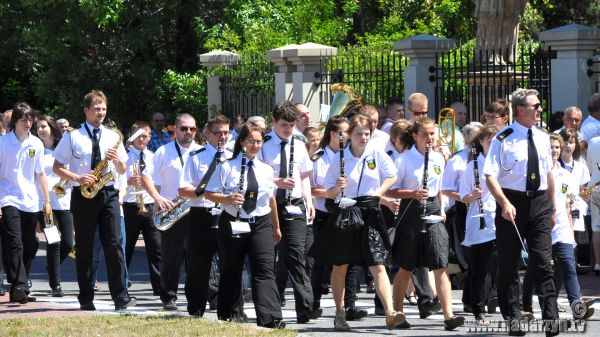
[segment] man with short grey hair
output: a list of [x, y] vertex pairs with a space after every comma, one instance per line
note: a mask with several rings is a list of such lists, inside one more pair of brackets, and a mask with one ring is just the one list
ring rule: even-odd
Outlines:
[[56, 121], [56, 122], [59, 129], [62, 135], [63, 133], [69, 129], [70, 125], [68, 120], [64, 118], [61, 118]]
[[150, 151], [154, 152], [161, 146], [167, 144], [171, 142], [171, 137], [165, 128], [165, 118], [163, 113], [157, 112], [154, 113], [150, 122], [152, 129], [151, 134], [151, 138], [147, 146]]

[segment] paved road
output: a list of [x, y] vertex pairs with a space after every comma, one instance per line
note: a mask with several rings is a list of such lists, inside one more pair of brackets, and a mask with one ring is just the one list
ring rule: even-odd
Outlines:
[[[74, 261], [68, 258], [63, 265], [62, 284], [66, 296], [62, 298], [50, 298], [50, 289], [47, 283], [45, 250], [40, 249], [32, 267], [31, 277], [33, 281], [32, 294], [38, 298], [37, 302], [24, 305], [8, 304], [8, 295], [0, 297], [0, 319], [18, 317], [42, 317], [91, 314], [81, 312], [76, 298], [77, 290]], [[453, 332], [448, 332], [443, 329], [443, 315], [439, 314], [433, 315], [426, 319], [419, 319], [417, 307], [405, 305], [405, 313], [409, 322], [414, 326], [411, 330], [386, 330], [384, 317], [374, 316], [373, 294], [360, 293], [357, 305], [367, 308], [370, 314], [367, 318], [359, 321], [349, 322], [355, 332], [370, 336], [386, 335], [405, 336], [414, 336], [507, 335], [500, 332], [473, 332], [472, 315], [462, 312], [461, 291], [453, 291], [453, 308], [456, 314], [466, 316], [467, 324]], [[175, 313], [162, 311], [162, 305], [159, 299], [153, 295], [149, 283], [144, 249], [141, 245], [136, 250], [129, 276], [133, 284], [130, 293], [138, 298], [138, 306], [126, 311], [129, 313], [151, 315], [187, 315], [185, 297], [182, 292], [178, 302], [180, 310]], [[287, 289], [286, 294], [287, 304], [283, 311], [284, 318], [290, 328], [298, 330], [301, 336], [327, 337], [348, 335], [333, 331], [334, 304], [330, 294], [325, 296], [321, 303], [324, 310], [323, 317], [307, 324], [296, 324], [292, 291]], [[95, 303], [98, 313], [116, 314], [108, 292], [106, 282], [101, 282], [102, 290], [96, 296]], [[600, 336], [600, 303], [593, 305], [598, 313], [584, 326], [578, 325], [579, 332], [572, 332], [578, 335]], [[580, 277], [584, 295], [592, 297], [600, 297], [600, 278], [589, 274]], [[246, 303], [246, 312], [250, 318], [256, 317], [251, 303]], [[216, 320], [216, 313], [210, 310], [204, 315], [207, 319]], [[99, 280], [106, 280], [104, 263], [100, 270]], [[558, 303], [568, 308], [568, 302], [563, 294]], [[568, 319], [572, 318], [570, 310], [561, 314], [561, 318]], [[490, 320], [500, 321], [501, 317], [499, 313], [489, 316]], [[536, 318], [541, 318], [536, 298]], [[179, 289], [183, 289], [182, 283]]]

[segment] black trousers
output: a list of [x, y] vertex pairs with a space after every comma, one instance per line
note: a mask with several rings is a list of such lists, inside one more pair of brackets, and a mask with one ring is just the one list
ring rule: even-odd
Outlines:
[[160, 263], [160, 282], [161, 286], [160, 297], [162, 302], [166, 303], [172, 300], [177, 301], [177, 293], [179, 284], [180, 272], [184, 254], [188, 241], [188, 230], [190, 213], [178, 220], [170, 229], [160, 232], [161, 236], [161, 251], [162, 257]]
[[6, 206], [1, 208], [2, 214], [2, 221], [0, 221], [0, 234], [2, 242], [2, 254], [5, 272], [7, 276], [7, 280], [11, 285], [10, 289], [11, 293], [16, 289], [21, 289], [29, 293], [28, 280], [28, 273], [31, 262], [35, 256], [38, 248], [38, 243], [35, 232], [37, 217], [37, 212], [24, 212], [19, 210], [13, 206]]
[[[525, 196], [524, 194], [504, 189], [503, 190], [508, 199], [516, 209], [516, 217], [515, 221], [522, 238], [527, 241], [529, 254], [529, 268], [533, 268], [535, 285], [538, 290], [539, 298], [543, 319], [558, 319], [556, 286], [550, 262], [552, 253], [551, 237], [552, 223], [552, 205], [546, 193], [542, 193], [535, 196]], [[512, 223], [502, 217], [502, 207], [497, 204], [496, 217], [496, 241], [498, 256], [498, 279], [497, 284], [499, 306], [505, 319], [521, 319], [519, 282], [518, 269], [521, 249], [521, 245]]]
[[78, 284], [80, 289], [78, 299], [81, 304], [88, 304], [94, 301], [94, 292], [92, 284], [92, 267], [94, 235], [98, 231], [106, 262], [108, 284], [113, 301], [126, 301], [129, 297], [125, 282], [126, 272], [126, 265], [124, 253], [122, 247], [122, 236], [120, 218], [120, 207], [118, 199], [118, 191], [111, 186], [103, 188], [93, 199], [87, 199], [82, 196], [79, 187], [74, 187], [71, 199], [71, 211], [73, 215], [75, 230], [75, 238], [77, 253], [76, 264]]
[[268, 215], [256, 219], [255, 223], [250, 223], [251, 232], [233, 238], [230, 223], [234, 218], [224, 211], [221, 216], [218, 235], [219, 246], [224, 248], [220, 251], [221, 265], [221, 271], [219, 284], [218, 307], [217, 312], [219, 319], [224, 320], [241, 317], [241, 310], [240, 301], [242, 289], [241, 279], [245, 257], [248, 256], [251, 267], [251, 277], [252, 297], [257, 317], [257, 324], [261, 326], [268, 325], [282, 318], [279, 295], [275, 281], [274, 270], [274, 250], [273, 227]]
[[153, 204], [146, 204], [147, 213], [139, 214], [137, 203], [124, 203], [123, 207], [126, 236], [126, 242], [125, 251], [127, 266], [129, 268], [140, 232], [143, 236], [148, 264], [150, 281], [154, 294], [160, 293], [160, 272], [161, 250], [161, 237], [160, 232], [154, 224], [152, 213]]
[[188, 303], [188, 312], [193, 313], [198, 311], [202, 317], [205, 310], [209, 288], [209, 278], [214, 254], [218, 252], [218, 226], [219, 216], [210, 215], [211, 208], [191, 207], [189, 215], [188, 236], [189, 243], [186, 255], [186, 263], [187, 269], [185, 287], [185, 292]]
[[[314, 241], [314, 222], [313, 220], [313, 224], [306, 226], [305, 251], [304, 250], [305, 258], [306, 273], [311, 277], [315, 262], [313, 257], [308, 256], [308, 252]], [[289, 272], [285, 263], [277, 263], [275, 272], [276, 280], [280, 296], [284, 295], [285, 288], [287, 284]], [[311, 282], [311, 288], [312, 286], [312, 280]], [[314, 288], [313, 293], [314, 295]]]
[[282, 239], [278, 246], [279, 259], [278, 264], [284, 263], [288, 269], [289, 275], [293, 285], [295, 304], [297, 315], [302, 315], [313, 309], [313, 294], [310, 281], [306, 269], [306, 234], [307, 228], [306, 221], [306, 211], [303, 199], [299, 198], [292, 201], [292, 204], [300, 207], [303, 213], [299, 215], [288, 216], [284, 215], [285, 204], [278, 204], [278, 214], [280, 226], [282, 234]]
[[470, 302], [472, 305], [474, 317], [476, 317], [481, 313], [485, 313], [485, 306], [488, 299], [497, 295], [490, 292], [490, 283], [494, 283], [497, 278], [497, 270], [495, 261], [497, 260], [496, 247], [495, 241], [487, 241], [489, 242], [471, 245], [469, 255], [469, 269], [470, 277], [469, 279], [471, 292], [470, 293]]
[[[59, 287], [61, 282], [60, 269], [62, 262], [66, 259], [74, 244], [73, 221], [73, 216], [70, 210], [53, 210], [53, 214], [55, 218], [55, 224], [61, 236], [60, 241], [53, 244], [47, 245], [46, 257], [49, 281], [50, 288]], [[43, 212], [38, 212], [38, 220], [40, 224], [44, 224], [44, 217]]]

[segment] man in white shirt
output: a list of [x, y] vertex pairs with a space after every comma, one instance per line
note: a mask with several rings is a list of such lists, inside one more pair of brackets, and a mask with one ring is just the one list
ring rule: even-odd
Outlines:
[[390, 130], [393, 124], [396, 120], [405, 118], [405, 110], [404, 103], [398, 100], [393, 99], [389, 102], [386, 110], [387, 114], [386, 120], [381, 127], [381, 130], [389, 135], [390, 134]]
[[361, 114], [371, 119], [373, 132], [370, 140], [367, 146], [375, 146], [379, 148], [384, 149], [389, 141], [389, 134], [381, 130], [377, 129], [377, 126], [379, 118], [379, 113], [375, 107], [370, 105], [366, 105], [361, 108], [360, 111]]

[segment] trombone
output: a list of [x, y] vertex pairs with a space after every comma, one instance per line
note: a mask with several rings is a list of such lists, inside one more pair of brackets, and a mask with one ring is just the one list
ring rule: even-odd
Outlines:
[[439, 112], [438, 117], [438, 146], [448, 146], [451, 155], [456, 152], [456, 146], [455, 142], [456, 136], [456, 124], [455, 111], [451, 108], [444, 108]]

